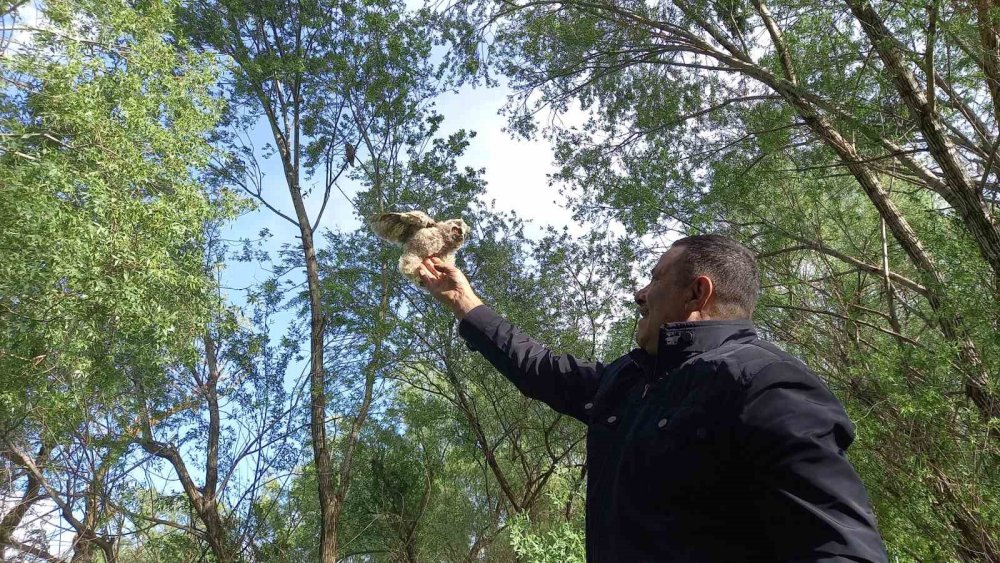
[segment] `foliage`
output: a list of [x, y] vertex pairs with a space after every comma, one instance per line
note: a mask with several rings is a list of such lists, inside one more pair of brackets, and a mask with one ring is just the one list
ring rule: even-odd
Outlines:
[[[192, 371], [195, 381], [209, 323], [223, 316], [210, 263], [212, 226], [235, 215], [241, 204], [224, 190], [207, 190], [198, 178], [213, 154], [209, 138], [222, 109], [214, 90], [220, 72], [213, 60], [193, 51], [185, 40], [175, 35], [173, 2], [121, 3], [52, 0], [37, 9], [35, 18], [20, 18], [17, 2], [4, 16], [5, 48], [0, 68], [6, 86], [0, 106], [0, 220], [5, 226], [0, 236], [0, 367], [6, 375], [0, 393], [0, 451], [11, 468], [11, 487], [3, 492], [9, 510], [0, 526], [1, 540], [34, 557], [53, 557], [42, 544], [17, 544], [16, 529], [33, 524], [44, 504], [51, 504], [74, 536], [74, 557], [80, 561], [116, 558], [115, 542], [128, 526], [142, 526], [151, 515], [129, 512], [129, 496], [148, 460], [134, 454], [138, 435], [153, 440], [152, 427], [184, 429], [172, 416], [186, 417], [188, 426], [201, 420], [189, 410], [205, 399], [203, 393], [189, 388]], [[233, 334], [220, 320], [215, 329], [221, 335]]]
[[515, 516], [509, 523], [510, 543], [518, 558], [528, 563], [583, 563], [585, 559], [585, 540], [583, 529], [582, 513], [578, 512], [569, 517], [565, 516], [565, 506], [573, 500], [583, 501], [573, 497], [582, 496], [565, 468], [560, 468], [556, 473], [546, 494], [548, 505], [541, 503], [534, 519], [538, 521], [535, 525], [527, 512]]
[[153, 369], [176, 356], [190, 359], [192, 339], [207, 319], [211, 295], [203, 269], [203, 225], [225, 211], [227, 201], [207, 195], [191, 175], [191, 168], [207, 164], [210, 148], [206, 139], [220, 108], [209, 92], [217, 76], [209, 60], [171, 44], [163, 35], [172, 20], [168, 4], [152, 4], [141, 14], [121, 3], [58, 1], [46, 2], [44, 30], [20, 35], [32, 38], [28, 45], [4, 54], [2, 76], [12, 86], [3, 91], [0, 160], [0, 221], [6, 226], [0, 239], [0, 294], [2, 301], [0, 367], [8, 376], [0, 399], [7, 425], [27, 416], [48, 418], [52, 431], [67, 431], [76, 419], [82, 397], [121, 395], [132, 382], [119, 374], [120, 361]]
[[514, 519], [511, 523], [511, 543], [516, 554], [523, 560], [530, 563], [581, 563], [585, 561], [584, 550], [584, 537], [580, 530], [567, 523], [563, 523], [557, 528], [545, 534], [536, 534], [529, 532], [530, 522], [527, 517], [522, 515]]

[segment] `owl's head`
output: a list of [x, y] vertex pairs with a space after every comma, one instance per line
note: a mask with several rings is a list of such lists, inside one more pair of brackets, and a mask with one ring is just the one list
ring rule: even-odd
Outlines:
[[471, 228], [461, 219], [452, 219], [450, 220], [439, 223], [439, 225], [445, 233], [448, 240], [456, 244], [460, 244], [465, 242], [471, 233]]

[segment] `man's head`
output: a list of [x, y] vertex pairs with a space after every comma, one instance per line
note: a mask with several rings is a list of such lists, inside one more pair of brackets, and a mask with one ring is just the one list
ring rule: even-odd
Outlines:
[[751, 251], [734, 240], [720, 235], [700, 235], [683, 238], [675, 242], [667, 252], [662, 255], [652, 270], [649, 284], [635, 293], [635, 300], [642, 316], [638, 324], [635, 337], [637, 344], [648, 352], [656, 354], [660, 326], [667, 323], [716, 319], [749, 319], [755, 307], [759, 291], [759, 280], [755, 257]]

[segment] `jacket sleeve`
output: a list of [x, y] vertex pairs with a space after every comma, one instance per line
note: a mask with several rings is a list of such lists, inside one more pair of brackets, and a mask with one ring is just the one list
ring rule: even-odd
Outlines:
[[885, 562], [887, 557], [864, 485], [844, 454], [854, 437], [852, 425], [840, 403], [820, 379], [803, 366], [789, 361], [769, 364], [753, 377], [748, 387], [738, 425], [739, 441], [750, 483], [748, 492], [757, 509], [766, 544], [774, 549], [774, 560], [792, 562], [860, 561]]
[[601, 363], [580, 360], [570, 355], [559, 355], [524, 334], [486, 305], [480, 305], [468, 313], [459, 324], [459, 333], [467, 342], [470, 348], [480, 353], [525, 395], [531, 398], [541, 400], [557, 411], [587, 423], [586, 404], [591, 401], [596, 392], [604, 367]]

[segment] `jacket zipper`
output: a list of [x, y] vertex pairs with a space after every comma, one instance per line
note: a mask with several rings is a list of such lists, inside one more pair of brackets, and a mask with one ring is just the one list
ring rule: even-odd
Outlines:
[[640, 398], [642, 401], [646, 396], [648, 391], [651, 385], [649, 381], [649, 374], [647, 374], [645, 369], [630, 355], [629, 358], [632, 363], [637, 367], [638, 367], [643, 376], [648, 381], [644, 384], [644, 388]]

